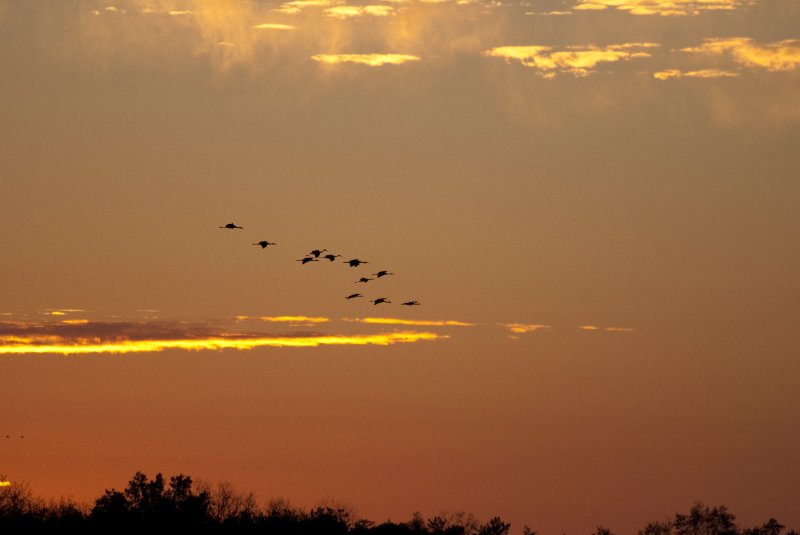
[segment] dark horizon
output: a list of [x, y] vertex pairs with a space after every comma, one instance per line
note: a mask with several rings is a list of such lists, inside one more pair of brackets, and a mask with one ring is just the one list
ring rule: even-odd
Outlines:
[[[416, 511], [408, 521], [395, 522], [389, 519], [380, 523], [358, 516], [354, 506], [331, 501], [306, 509], [294, 506], [282, 498], [272, 498], [260, 504], [254, 493], [238, 491], [228, 483], [211, 484], [180, 474], [165, 478], [160, 472], [151, 478], [142, 472], [136, 472], [123, 490], [107, 489], [91, 503], [82, 504], [68, 498], [46, 499], [36, 496], [26, 483], [10, 482], [0, 475], [0, 529], [60, 532], [68, 529], [89, 532], [103, 530], [130, 531], [138, 529], [173, 528], [190, 529], [194, 532], [256, 532], [278, 535], [357, 535], [509, 535], [516, 532], [525, 535], [548, 535], [539, 532], [535, 526], [525, 525], [515, 530], [497, 515], [483, 522], [467, 512], [443, 513], [426, 518]], [[736, 524], [736, 516], [725, 505], [709, 506], [694, 501], [687, 513], [675, 513], [647, 523], [638, 530], [637, 535], [781, 535], [787, 527], [771, 517], [758, 526], [743, 528]], [[613, 526], [598, 525], [594, 531], [583, 535], [616, 535]], [[784, 535], [798, 535], [797, 531], [790, 529]]]

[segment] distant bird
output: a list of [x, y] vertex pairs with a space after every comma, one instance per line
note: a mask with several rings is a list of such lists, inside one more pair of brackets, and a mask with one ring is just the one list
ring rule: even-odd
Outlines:
[[374, 280], [370, 278], [362, 277], [355, 283], [366, 283], [372, 280]]
[[379, 278], [389, 275], [396, 275], [393, 273], [389, 272], [385, 270], [382, 270], [378, 272], [373, 274], [374, 275], [375, 275]]
[[327, 249], [324, 249], [320, 250], [316, 249], [307, 254], [315, 256], [314, 257], [314, 258], [318, 258], [321, 254], [323, 252], [327, 251]]
[[359, 293], [353, 293], [355, 294], [348, 295], [345, 299], [349, 300], [354, 298], [363, 297], [363, 295]]
[[6, 435], [6, 437], [4, 438], [9, 439], [10, 437], [10, 435]]
[[313, 262], [317, 262], [319, 261], [315, 258], [309, 257], [304, 257], [306, 258], [295, 260], [299, 262], [301, 262], [304, 266], [306, 263]]
[[414, 300], [415, 301], [410, 301], [401, 303], [401, 305], [410, 306], [420, 305], [420, 303], [418, 301]]
[[332, 254], [328, 254], [322, 257], [332, 262], [336, 259], [335, 258], [342, 256], [342, 255], [337, 254], [337, 255]]
[[273, 242], [269, 242], [265, 240], [263, 240], [252, 244], [255, 245], [259, 245], [263, 249], [271, 245], [277, 245], [277, 244]]
[[364, 264], [368, 263], [367, 261], [363, 261], [359, 259], [352, 259], [348, 261], [343, 262], [347, 263], [351, 266], [349, 267], [356, 267], [360, 265], [360, 264]]
[[383, 298], [379, 298], [372, 301], [374, 305], [376, 305], [384, 303], [390, 303], [392, 302], [387, 299], [389, 298], [385, 298], [381, 297]]
[[219, 227], [219, 228], [224, 229], [244, 229], [244, 227], [238, 226], [233, 223], [229, 223], [224, 226]]

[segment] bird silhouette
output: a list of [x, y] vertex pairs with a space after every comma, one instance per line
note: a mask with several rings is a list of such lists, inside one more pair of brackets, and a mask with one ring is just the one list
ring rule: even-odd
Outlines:
[[224, 229], [244, 229], [244, 227], [238, 226], [233, 223], [229, 223], [224, 226], [220, 226], [219, 228]]
[[374, 280], [370, 278], [362, 277], [355, 283], [366, 283], [372, 280]]
[[390, 303], [392, 302], [387, 299], [389, 298], [382, 298], [384, 297], [376, 299], [372, 301], [371, 302], [375, 305], [376, 305], [384, 303]]
[[315, 258], [310, 257], [306, 257], [295, 261], [301, 262], [304, 266], [306, 263], [313, 262], [317, 262], [319, 261]]
[[363, 297], [363, 295], [359, 293], [355, 293], [347, 296], [345, 299], [349, 300], [354, 298]]
[[357, 259], [352, 259], [348, 261], [343, 262], [343, 263], [347, 263], [352, 267], [356, 267], [360, 265], [361, 264], [367, 264], [368, 262], [355, 258]]
[[401, 303], [401, 305], [410, 306], [420, 305], [420, 303], [418, 301], [414, 300], [415, 301], [410, 301]]
[[343, 255], [335, 254], [337, 255], [331, 254], [326, 254], [328, 255], [324, 255], [323, 258], [327, 259], [332, 262], [336, 259], [335, 258], [342, 256]]
[[261, 246], [262, 249], [266, 248], [268, 246], [273, 245], [277, 245], [277, 244], [273, 242], [269, 242], [265, 240], [263, 240], [252, 244], [255, 245]]
[[396, 275], [393, 273], [389, 272], [385, 270], [382, 270], [378, 272], [371, 275], [375, 275], [379, 278], [389, 275]]
[[327, 249], [324, 249], [320, 250], [316, 249], [307, 254], [315, 256], [314, 257], [314, 258], [318, 258], [321, 254], [323, 252], [327, 251]]

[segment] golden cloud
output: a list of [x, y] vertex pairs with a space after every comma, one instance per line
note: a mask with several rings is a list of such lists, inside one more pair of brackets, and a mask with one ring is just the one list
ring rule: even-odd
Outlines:
[[345, 63], [353, 63], [375, 67], [387, 65], [396, 65], [421, 60], [419, 56], [403, 54], [397, 54], [391, 53], [387, 54], [381, 53], [373, 53], [369, 54], [318, 54], [311, 57], [315, 61], [331, 65], [337, 65]]
[[636, 15], [683, 16], [690, 15], [697, 15], [706, 11], [733, 10], [748, 5], [754, 4], [756, 0], [579, 0], [574, 9], [579, 10], [599, 10], [614, 9]]
[[661, 46], [655, 43], [642, 42], [617, 44], [601, 47], [592, 45], [582, 46], [570, 46], [563, 50], [555, 50], [550, 46], [539, 45], [521, 46], [505, 46], [493, 48], [483, 52], [483, 56], [503, 58], [506, 62], [517, 61], [527, 67], [534, 69], [537, 73], [546, 78], [553, 78], [560, 74], [566, 73], [578, 77], [584, 77], [593, 73], [595, 68], [601, 63], [626, 61], [637, 58], [652, 57], [645, 49]]
[[720, 69], [707, 69], [688, 71], [683, 71], [676, 69], [670, 69], [653, 73], [653, 77], [659, 80], [665, 80], [681, 78], [702, 78], [707, 79], [714, 78], [735, 77], [739, 76], [740, 73], [732, 71], [728, 71]]
[[297, 29], [297, 26], [285, 24], [277, 23], [263, 23], [261, 24], [255, 25], [252, 27], [256, 29], [277, 30], [293, 30]]
[[532, 324], [510, 323], [499, 324], [507, 329], [512, 333], [517, 334], [523, 334], [545, 330], [552, 330], [552, 326], [548, 325], [540, 324]]
[[284, 335], [267, 335], [259, 333], [233, 332], [223, 332], [200, 325], [186, 324], [179, 322], [91, 322], [86, 324], [40, 323], [34, 324], [0, 323], [0, 355], [49, 354], [74, 355], [78, 354], [158, 352], [171, 349], [194, 350], [250, 349], [262, 347], [314, 347], [330, 345], [388, 345], [445, 339], [449, 336], [427, 332], [409, 331], [373, 334], [355, 334], [351, 335], [307, 333]]
[[730, 56], [737, 63], [746, 67], [759, 68], [774, 72], [796, 70], [800, 65], [800, 39], [791, 39], [774, 42], [758, 43], [751, 38], [735, 37], [736, 38], [705, 39], [701, 46], [681, 49], [683, 52]]
[[636, 330], [632, 327], [606, 327], [605, 330], [607, 332], [633, 332]]
[[345, 19], [359, 17], [367, 15], [374, 16], [389, 16], [395, 14], [395, 8], [391, 6], [377, 5], [356, 6], [346, 5], [341, 5], [325, 9], [325, 13], [330, 17], [340, 19]]
[[[330, 321], [330, 319], [325, 317], [294, 316], [265, 316], [258, 319], [267, 322], [290, 323], [301, 323], [306, 324], [325, 323]], [[246, 319], [247, 317], [238, 316], [237, 319], [242, 318]]]
[[323, 7], [330, 6], [333, 2], [330, 0], [295, 0], [283, 3], [282, 5], [275, 9], [275, 11], [284, 14], [295, 15], [301, 13], [304, 9], [312, 7]]
[[343, 335], [247, 338], [243, 339], [225, 338], [191, 339], [185, 340], [143, 340], [102, 343], [63, 343], [45, 344], [35, 343], [6, 345], [4, 339], [0, 337], [0, 354], [52, 354], [73, 355], [78, 354], [158, 352], [170, 349], [194, 350], [251, 349], [261, 347], [316, 347], [324, 345], [380, 345], [384, 346], [400, 343], [408, 343], [426, 340], [430, 341], [447, 338], [449, 336], [423, 332], [399, 332], [383, 334], [361, 335]]
[[412, 320], [395, 318], [377, 317], [366, 317], [364, 318], [346, 319], [346, 321], [350, 321], [368, 324], [384, 324], [395, 325], [418, 326], [460, 326], [464, 327], [469, 326], [473, 326], [476, 324], [452, 320]]

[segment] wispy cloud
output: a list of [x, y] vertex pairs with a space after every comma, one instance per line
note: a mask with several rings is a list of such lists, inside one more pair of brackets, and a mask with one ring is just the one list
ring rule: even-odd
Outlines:
[[283, 31], [296, 30], [297, 26], [287, 24], [277, 23], [262, 23], [253, 26], [254, 29], [267, 30], [279, 30]]
[[686, 71], [682, 71], [678, 69], [669, 69], [653, 73], [653, 77], [659, 80], [666, 80], [684, 78], [700, 78], [704, 79], [732, 77], [737, 77], [741, 74], [738, 72], [719, 69], [706, 69]]
[[525, 15], [553, 16], [565, 16], [572, 15], [572, 11], [556, 10], [544, 12], [534, 12], [530, 11], [525, 13]]
[[395, 14], [395, 8], [391, 6], [379, 5], [351, 6], [353, 5], [340, 5], [325, 9], [326, 15], [332, 18], [345, 19], [367, 16], [374, 16], [381, 17], [390, 16]]
[[610, 9], [622, 11], [635, 15], [683, 16], [690, 15], [697, 15], [709, 11], [728, 11], [755, 4], [756, 0], [579, 0], [573, 9], [578, 10], [605, 10]]
[[630, 43], [614, 44], [603, 47], [593, 45], [577, 46], [571, 46], [558, 50], [551, 46], [539, 45], [517, 46], [503, 46], [490, 49], [483, 52], [483, 56], [503, 58], [507, 62], [518, 62], [525, 66], [533, 69], [544, 78], [553, 78], [560, 74], [569, 74], [576, 77], [584, 77], [594, 73], [597, 66], [602, 63], [610, 63], [652, 56], [647, 50], [661, 45], [654, 43], [643, 42], [639, 43]]
[[64, 316], [71, 313], [82, 313], [86, 311], [82, 309], [77, 309], [65, 308], [63, 309], [48, 309], [42, 312], [43, 315], [56, 316]]
[[695, 47], [691, 47], [680, 49], [684, 52], [704, 54], [715, 56], [728, 56], [736, 63], [745, 67], [762, 69], [773, 72], [786, 71], [791, 71], [800, 67], [800, 39], [791, 39], [773, 42], [759, 43], [750, 38], [742, 37], [724, 38], [705, 39], [702, 45]]
[[472, 323], [453, 320], [415, 320], [381, 317], [366, 317], [364, 318], [347, 318], [344, 320], [348, 321], [369, 324], [382, 324], [395, 325], [418, 326], [456, 326], [465, 327], [476, 326]]
[[601, 332], [626, 333], [633, 332], [636, 330], [632, 327], [627, 327], [611, 326], [602, 328], [596, 325], [583, 325], [578, 327], [581, 330], [589, 332]]
[[170, 349], [194, 350], [251, 349], [261, 347], [312, 347], [336, 345], [387, 345], [445, 339], [449, 336], [428, 332], [409, 331], [371, 334], [337, 334], [303, 333], [273, 335], [269, 334], [215, 329], [206, 325], [175, 322], [89, 322], [80, 324], [48, 323], [0, 323], [0, 354], [10, 355], [35, 354], [54, 354], [73, 355], [80, 354], [157, 352]]
[[313, 8], [326, 7], [332, 4], [332, 0], [293, 0], [282, 4], [277, 8], [274, 11], [284, 14], [292, 15], [296, 15], [308, 8]]
[[387, 65], [396, 65], [421, 60], [419, 56], [405, 54], [385, 53], [372, 53], [368, 54], [320, 54], [312, 56], [312, 60], [322, 63], [332, 65], [337, 65], [347, 63], [351, 63], [375, 67]]
[[540, 331], [547, 330], [552, 330], [552, 326], [543, 324], [536, 324], [514, 323], [502, 323], [498, 324], [505, 328], [510, 332], [516, 334], [523, 334]]
[[[287, 315], [285, 316], [268, 316], [258, 317], [261, 321], [277, 323], [307, 324], [311, 324], [326, 323], [330, 321], [330, 318], [324, 317], [298, 316], [291, 316]], [[237, 318], [248, 318], [245, 316], [238, 316]]]

